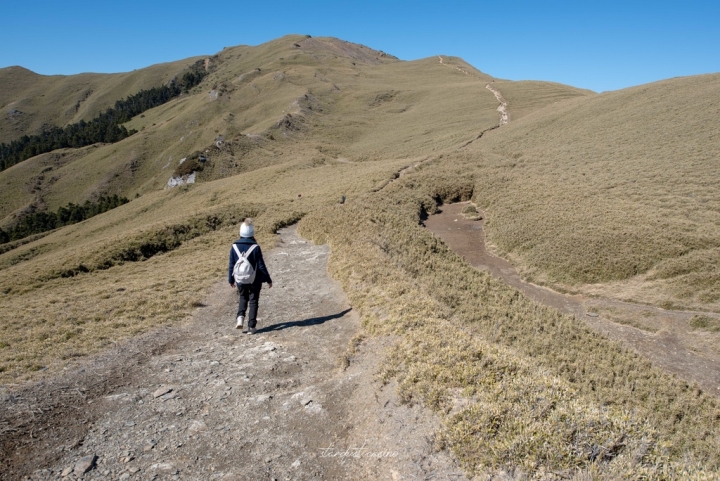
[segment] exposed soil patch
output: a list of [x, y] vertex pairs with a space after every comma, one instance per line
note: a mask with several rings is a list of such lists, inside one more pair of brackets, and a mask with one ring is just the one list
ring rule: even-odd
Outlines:
[[717, 349], [718, 334], [693, 329], [689, 324], [690, 318], [701, 313], [686, 311], [672, 311], [650, 306], [600, 298], [590, 298], [580, 295], [567, 295], [522, 280], [516, 269], [507, 261], [486, 251], [483, 220], [467, 220], [461, 211], [468, 203], [443, 205], [440, 213], [429, 217], [425, 222], [426, 227], [443, 240], [448, 246], [476, 268], [484, 270], [522, 292], [531, 299], [575, 316], [603, 335], [619, 341], [645, 356], [655, 364], [687, 381], [695, 381], [710, 393], [720, 397], [720, 353]]
[[345, 368], [341, 362], [349, 342], [361, 328], [340, 287], [327, 276], [328, 246], [313, 246], [297, 236], [294, 228], [281, 229], [279, 247], [265, 254], [275, 284], [262, 290], [257, 335], [245, 335], [234, 328], [237, 294], [222, 280], [186, 325], [162, 329], [130, 341], [84, 363], [82, 367], [50, 381], [0, 389], [0, 441], [2, 445], [2, 479], [58, 479], [66, 472], [65, 479], [461, 479], [465, 478], [447, 454], [433, 450], [438, 421], [430, 412], [418, 406], [400, 405], [393, 385], [382, 386], [374, 377], [392, 339], [378, 338], [361, 343]]

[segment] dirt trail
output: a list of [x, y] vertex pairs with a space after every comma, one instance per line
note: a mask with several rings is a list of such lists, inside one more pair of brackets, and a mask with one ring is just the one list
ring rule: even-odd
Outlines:
[[[280, 245], [265, 255], [275, 284], [262, 292], [257, 335], [245, 335], [234, 328], [237, 294], [221, 280], [187, 325], [162, 329], [125, 343], [117, 349], [90, 360], [75, 371], [52, 380], [10, 390], [0, 390], [0, 440], [2, 444], [1, 479], [18, 479], [29, 475], [33, 479], [284, 479], [465, 479], [448, 455], [433, 450], [433, 434], [439, 428], [437, 419], [424, 408], [399, 404], [394, 384], [383, 386], [374, 379], [385, 349], [391, 345], [392, 339], [373, 339], [363, 342], [345, 369], [340, 362], [351, 339], [360, 331], [359, 323], [340, 288], [325, 272], [330, 248], [311, 244], [298, 237], [294, 228], [280, 230]], [[85, 475], [72, 472], [84, 456], [97, 456], [96, 466]]]
[[499, 91], [493, 88], [491, 83], [486, 85], [486, 88], [492, 92], [500, 103], [496, 110], [498, 111], [500, 116], [498, 125], [485, 129], [476, 137], [467, 141], [460, 146], [458, 150], [463, 148], [482, 138], [485, 133], [499, 128], [509, 122], [508, 102], [504, 99]]
[[689, 330], [688, 321], [697, 312], [664, 310], [655, 307], [601, 298], [591, 298], [580, 295], [567, 295], [522, 280], [516, 269], [508, 261], [490, 254], [486, 249], [482, 221], [472, 221], [465, 218], [460, 212], [468, 203], [443, 205], [441, 213], [431, 216], [425, 222], [426, 227], [437, 235], [470, 264], [489, 273], [522, 292], [532, 300], [550, 306], [577, 317], [599, 332], [610, 338], [617, 340], [651, 360], [655, 365], [675, 374], [686, 381], [695, 381], [709, 393], [720, 396], [720, 352], [717, 348], [717, 335]]
[[[484, 130], [476, 137], [467, 141], [457, 148], [461, 149], [480, 139], [487, 132], [498, 128], [508, 123], [509, 119], [508, 103], [499, 91], [493, 87], [492, 82], [484, 86], [493, 93], [500, 104], [497, 108], [499, 115], [499, 124]], [[444, 63], [442, 56], [438, 55], [439, 63], [446, 66], [453, 67], [453, 66]], [[467, 75], [470, 75], [467, 71], [456, 66], [454, 68], [462, 72]]]
[[485, 87], [493, 93], [500, 104], [497, 109], [500, 115], [499, 125], [501, 126], [507, 124], [509, 121], [508, 102], [503, 98], [502, 94], [489, 83]]
[[443, 60], [442, 56], [438, 55], [440, 64], [455, 68], [457, 70], [465, 74], [465, 75], [469, 75], [469, 73], [465, 70], [461, 68], [456, 66], [452, 66], [444, 63]]
[[434, 158], [427, 156], [429, 157], [424, 157], [400, 169], [394, 174], [392, 178], [386, 180], [372, 190], [374, 192], [378, 192], [384, 189], [389, 185], [408, 174], [414, 172], [417, 168]]
[[410, 173], [414, 171], [420, 166], [425, 163], [432, 159], [430, 157], [425, 157], [403, 168], [398, 171], [396, 177], [392, 180], [394, 181], [401, 178]]

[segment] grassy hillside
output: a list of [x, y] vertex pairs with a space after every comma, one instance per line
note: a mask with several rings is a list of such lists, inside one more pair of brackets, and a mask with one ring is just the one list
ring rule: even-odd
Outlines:
[[505, 100], [509, 102], [511, 114], [512, 114], [511, 120], [517, 120], [543, 107], [564, 101], [570, 98], [594, 96], [593, 92], [587, 90], [579, 89], [572, 90], [564, 85], [550, 82], [534, 81], [512, 81], [498, 80], [493, 82], [493, 87], [501, 92]]
[[[499, 250], [511, 256], [532, 280], [560, 285], [571, 290], [590, 290], [667, 306], [686, 306], [720, 310], [720, 196], [716, 187], [720, 181], [720, 134], [715, 126], [720, 107], [720, 74], [669, 80], [615, 92], [555, 104], [520, 119], [499, 131], [490, 133], [482, 144], [472, 144], [473, 157], [467, 161], [484, 180], [473, 197], [490, 215], [489, 236]], [[586, 284], [608, 283], [602, 290]]]
[[213, 182], [151, 193], [125, 205], [77, 224], [65, 227], [38, 240], [0, 255], [0, 337], [3, 341], [0, 351], [0, 377], [7, 381], [46, 366], [58, 369], [66, 360], [96, 351], [106, 345], [164, 323], [182, 320], [203, 297], [203, 292], [216, 281], [224, 278], [229, 244], [237, 237], [237, 223], [247, 216], [255, 216], [262, 243], [271, 244], [273, 232], [282, 225], [294, 222], [305, 213], [325, 204], [338, 202], [343, 194], [350, 199], [383, 183], [408, 162], [404, 160], [350, 164], [334, 162], [319, 166], [292, 163]]
[[[25, 210], [57, 209], [61, 205], [113, 194], [130, 197], [164, 187], [182, 159], [197, 151], [206, 152], [209, 158], [198, 178], [207, 181], [294, 159], [317, 163], [339, 158], [352, 161], [421, 156], [455, 147], [497, 123], [496, 98], [483, 86], [492, 79], [454, 57], [445, 57], [442, 65], [436, 57], [404, 63], [386, 54], [336, 39], [289, 36], [260, 46], [228, 48], [208, 59], [213, 71], [192, 93], [144, 113], [126, 124], [127, 129], [138, 129], [139, 133], [118, 143], [69, 152], [40, 155], [0, 173], [0, 185], [8, 186], [8, 194], [0, 197], [0, 226], [6, 226]], [[562, 98], [578, 96], [579, 90], [550, 83], [534, 98], [531, 89], [520, 87], [517, 99], [528, 99], [524, 110], [536, 109]], [[221, 135], [225, 142], [219, 149], [214, 142]], [[173, 63], [180, 66], [194, 60]]]
[[[276, 228], [301, 219], [302, 233], [318, 242], [327, 242], [333, 248], [331, 274], [340, 280], [369, 333], [397, 335], [398, 341], [382, 376], [399, 378], [402, 398], [435, 409], [445, 424], [438, 437], [439, 446], [452, 450], [470, 473], [517, 466], [527, 473], [564, 476], [583, 470], [600, 479], [635, 478], [672, 479], [684, 473], [711, 477], [719, 462], [715, 445], [719, 412], [715, 401], [697, 389], [651, 367], [649, 363], [584, 327], [579, 321], [533, 303], [514, 290], [473, 269], [418, 224], [422, 212], [435, 210], [437, 201], [467, 200], [481, 180], [454, 159], [435, 157], [392, 183], [386, 183], [408, 160], [274, 166], [202, 184], [151, 193], [107, 213], [63, 229], [0, 256], [1, 376], [11, 382], [53, 372], [75, 359], [164, 323], [178, 323], [200, 304], [208, 287], [224, 278], [228, 244], [236, 237], [238, 222], [247, 215], [256, 217], [260, 242], [270, 248]], [[339, 205], [339, 195], [347, 195], [347, 203]]]
[[199, 58], [194, 58], [156, 65], [126, 73], [112, 74], [100, 74], [88, 73], [67, 76], [57, 75], [50, 76], [40, 75], [21, 67], [15, 66], [0, 69], [0, 106], [2, 113], [0, 120], [0, 142], [7, 143], [24, 135], [37, 134], [44, 125], [62, 126], [82, 120], [89, 120], [102, 111], [114, 105], [116, 101], [142, 90], [162, 85]]
[[[130, 197], [163, 187], [174, 172], [180, 161], [196, 151], [207, 151], [210, 158], [199, 178], [209, 180], [248, 171], [261, 166], [301, 159], [314, 162], [343, 158], [353, 161], [417, 156], [451, 147], [496, 123], [495, 97], [483, 87], [488, 77], [476, 71], [467, 75], [431, 59], [414, 62], [401, 62], [367, 48], [334, 39], [320, 39], [290, 36], [256, 47], [238, 47], [225, 49], [211, 59], [215, 69], [191, 95], [183, 96], [133, 119], [127, 126], [141, 132], [118, 143], [85, 150], [84, 155], [74, 154], [72, 162], [49, 166], [43, 156], [25, 161], [36, 165], [16, 166], [0, 173], [0, 184], [15, 185], [14, 192], [0, 203], [0, 225], [12, 222], [12, 216], [34, 205], [54, 209], [69, 202], [80, 202], [101, 194], [116, 194]], [[33, 174], [31, 189], [16, 187], [28, 183], [28, 170]], [[220, 135], [226, 140], [220, 149], [215, 146], [215, 139]]]
[[[266, 228], [292, 220], [320, 206], [381, 188], [401, 169], [427, 159], [434, 151], [452, 148], [497, 122], [495, 97], [483, 87], [487, 77], [477, 71], [470, 76], [431, 59], [405, 63], [366, 48], [338, 40], [291, 36], [257, 47], [232, 47], [211, 58], [216, 68], [201, 85], [208, 87], [147, 112], [129, 123], [141, 132], [116, 144], [57, 151], [26, 160], [0, 173], [0, 181], [8, 186], [0, 205], [8, 223], [13, 214], [32, 207], [50, 209], [102, 193], [126, 195], [136, 200], [117, 209], [11, 249], [0, 255], [0, 290], [3, 294], [2, 314], [5, 343], [3, 371], [9, 379], [68, 358], [93, 352], [106, 343], [168, 321], [180, 319], [193, 309], [190, 301], [153, 308], [151, 315], [134, 313], [132, 306], [148, 302], [133, 296], [168, 290], [165, 279], [136, 280], [144, 287], [113, 296], [99, 279], [119, 269], [118, 279], [147, 275], [145, 265], [191, 252], [198, 236], [218, 248], [233, 236], [235, 221], [253, 213]], [[207, 150], [208, 161], [200, 175], [201, 184], [166, 190], [162, 189], [182, 158], [196, 150]], [[201, 278], [191, 277], [187, 284], [203, 291], [223, 267], [224, 247], [213, 251]], [[46, 302], [35, 303], [37, 289], [65, 300], [61, 310], [43, 308]], [[126, 326], [108, 337], [106, 323]], [[220, 133], [226, 139], [219, 149], [214, 142]], [[32, 331], [22, 331], [29, 323], [38, 326]]]
[[[712, 307], [701, 295], [712, 295], [717, 212], [713, 158], [718, 142], [710, 120], [717, 111], [717, 75], [682, 79], [601, 95], [551, 83], [494, 81], [509, 104], [511, 123], [461, 147], [498, 123], [497, 100], [485, 85], [493, 79], [451, 56], [407, 62], [342, 40], [288, 36], [261, 46], [228, 48], [211, 58], [215, 69], [196, 90], [128, 122], [141, 132], [118, 143], [40, 155], [0, 173], [0, 216], [10, 223], [13, 213], [32, 206], [51, 209], [101, 193], [126, 195], [134, 200], [111, 211], [45, 235], [0, 254], [0, 381], [10, 383], [47, 376], [78, 358], [162, 324], [182, 322], [198, 307], [210, 286], [224, 279], [229, 246], [243, 217], [254, 216], [261, 244], [269, 248], [278, 227], [300, 220], [301, 234], [332, 247], [330, 271], [341, 283], [369, 334], [392, 334], [398, 342], [384, 364], [383, 379], [398, 378], [402, 399], [433, 408], [443, 422], [437, 447], [452, 450], [469, 474], [485, 474], [503, 469], [544, 479], [717, 479], [720, 410], [714, 397], [652, 367], [650, 363], [585, 327], [580, 321], [531, 302], [518, 292], [472, 268], [418, 224], [440, 202], [472, 199], [487, 212], [489, 233], [498, 248], [520, 262], [529, 276], [573, 287], [599, 281], [606, 290], [643, 277], [646, 292], [689, 284], [697, 293], [685, 298]], [[183, 158], [197, 151], [208, 152], [199, 184], [162, 189]], [[711, 262], [683, 264], [674, 277], [661, 278], [662, 267], [694, 258]]]
[[400, 339], [385, 365], [384, 378], [397, 377], [404, 401], [421, 403], [435, 410], [444, 421], [437, 446], [452, 450], [468, 472], [480, 475], [502, 469], [542, 479], [697, 479], [716, 479], [720, 460], [716, 447], [720, 416], [716, 398], [652, 367], [650, 363], [587, 328], [583, 322], [532, 302], [517, 291], [471, 267], [418, 224], [423, 212], [434, 212], [438, 198], [446, 202], [469, 199], [484, 182], [482, 175], [469, 172], [466, 165], [445, 157], [425, 164], [419, 172], [407, 175], [380, 192], [366, 195], [346, 206], [330, 206], [311, 213], [300, 222], [302, 234], [332, 246], [331, 274], [339, 279], [369, 333], [394, 335]]

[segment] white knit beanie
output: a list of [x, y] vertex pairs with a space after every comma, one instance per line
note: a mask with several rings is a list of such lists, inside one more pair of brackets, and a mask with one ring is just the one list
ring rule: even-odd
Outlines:
[[254, 227], [253, 222], [251, 218], [246, 218], [242, 225], [241, 223], [239, 232], [241, 237], [248, 238], [254, 236]]

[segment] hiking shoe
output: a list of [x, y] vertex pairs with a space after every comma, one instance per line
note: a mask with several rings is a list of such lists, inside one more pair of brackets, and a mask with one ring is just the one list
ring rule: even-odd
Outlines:
[[[238, 316], [237, 318], [236, 329], [240, 329], [244, 327], [244, 317], [242, 316]], [[242, 331], [245, 332], [247, 331]]]
[[256, 332], [256, 328], [248, 328], [250, 329], [243, 332], [246, 332], [248, 334], [255, 334]]

